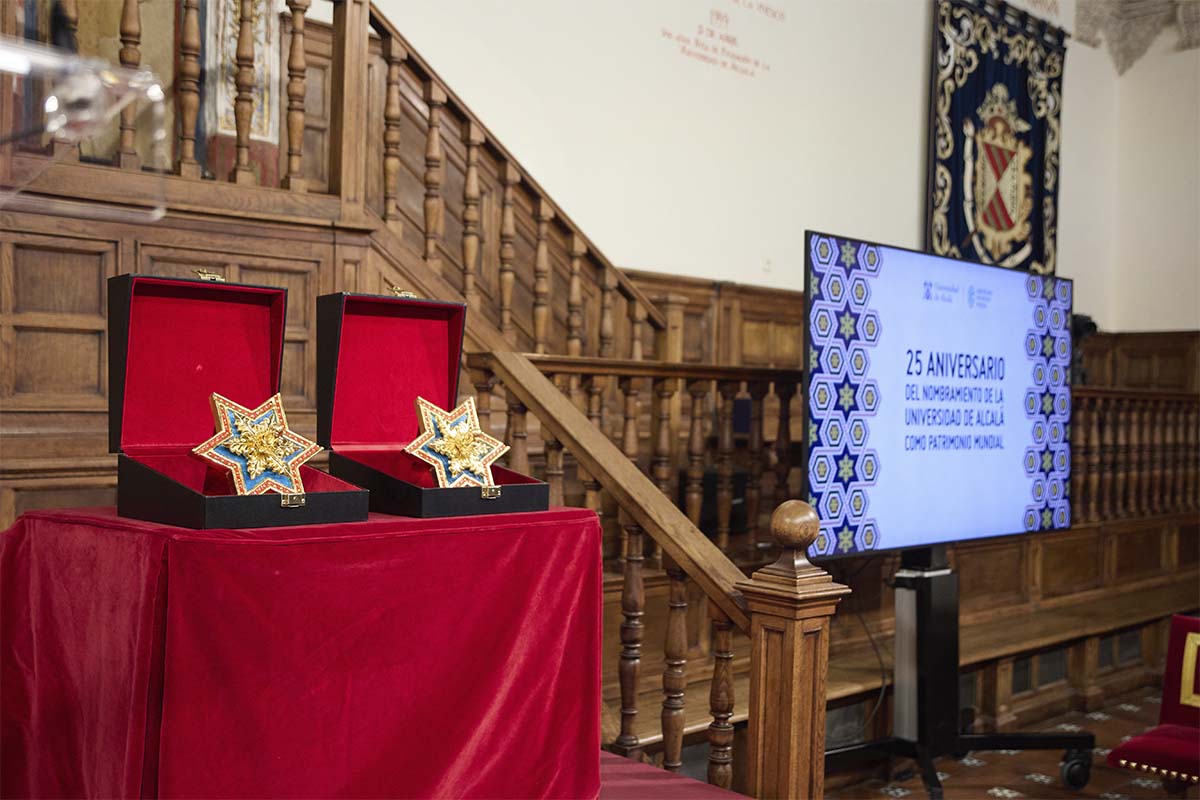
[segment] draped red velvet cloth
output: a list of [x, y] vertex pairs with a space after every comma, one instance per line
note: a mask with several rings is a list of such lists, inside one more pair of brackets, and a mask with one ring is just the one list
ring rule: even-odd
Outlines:
[[599, 787], [601, 557], [599, 524], [593, 512], [575, 509], [484, 517], [421, 520], [378, 515], [358, 524], [243, 530], [189, 530], [119, 518], [111, 508], [26, 513], [0, 540], [0, 670], [0, 795], [19, 796], [356, 797], [596, 797]]

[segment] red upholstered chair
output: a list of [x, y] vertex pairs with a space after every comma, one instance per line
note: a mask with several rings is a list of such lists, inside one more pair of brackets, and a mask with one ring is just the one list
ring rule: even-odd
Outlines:
[[1110, 766], [1147, 772], [1163, 779], [1166, 790], [1176, 792], [1200, 782], [1200, 657], [1200, 618], [1181, 615], [1172, 616], [1158, 726], [1115, 747], [1106, 758]]

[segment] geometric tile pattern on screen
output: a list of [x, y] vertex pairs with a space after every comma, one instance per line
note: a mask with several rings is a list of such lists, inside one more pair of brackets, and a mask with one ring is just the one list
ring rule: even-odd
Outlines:
[[820, 531], [808, 554], [813, 557], [879, 549], [882, 531], [870, 513], [868, 488], [876, 484], [880, 467], [878, 453], [869, 447], [870, 427], [881, 401], [877, 381], [868, 378], [871, 356], [881, 334], [879, 315], [870, 305], [873, 279], [878, 276], [883, 265], [880, 250], [875, 246], [822, 235], [811, 240], [811, 285], [807, 287], [811, 303], [809, 330], [809, 429], [806, 433], [809, 446], [810, 503], [819, 513]]
[[1030, 306], [1030, 326], [1025, 335], [1024, 345], [1030, 382], [1023, 399], [1023, 407], [1031, 428], [1032, 444], [1025, 449], [1023, 463], [1030, 485], [1030, 501], [1024, 511], [1020, 530], [1035, 531], [1070, 527], [1070, 463], [1069, 422], [1071, 405], [1070, 382], [1070, 331], [1071, 283], [1031, 273], [1026, 278], [1026, 296]]

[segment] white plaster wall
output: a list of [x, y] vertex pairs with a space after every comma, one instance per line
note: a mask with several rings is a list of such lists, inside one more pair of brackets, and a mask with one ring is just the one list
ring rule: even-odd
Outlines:
[[[757, 0], [604, 0], [375, 0], [384, 13], [610, 258], [623, 266], [791, 289], [801, 288], [803, 230], [811, 227], [915, 248], [922, 244], [931, 2], [915, 0], [768, 0], [784, 20], [756, 11]], [[1184, 216], [1196, 217], [1196, 142], [1197, 54], [1153, 54], [1119, 80], [1106, 52], [1072, 43], [1065, 66], [1058, 269], [1077, 281], [1076, 307], [1111, 330], [1182, 326], [1196, 295], [1196, 233], [1185, 233]], [[663, 31], [690, 34], [714, 21], [713, 12], [728, 16], [726, 31], [738, 36], [740, 50], [771, 64], [750, 78], [685, 57]], [[1160, 256], [1144, 277], [1134, 278], [1124, 252], [1139, 238], [1130, 233], [1163, 212], [1180, 224], [1156, 228]], [[1024, 0], [1023, 5], [1070, 29], [1074, 0]], [[1171, 132], [1138, 114], [1166, 114]], [[1163, 299], [1162, 288], [1190, 285], [1191, 289]], [[1150, 150], [1129, 153], [1130, 141], [1144, 142]], [[1143, 157], [1156, 162], [1151, 170], [1138, 166]], [[1177, 155], [1191, 143], [1191, 161]], [[1151, 301], [1173, 306], [1166, 314]]]

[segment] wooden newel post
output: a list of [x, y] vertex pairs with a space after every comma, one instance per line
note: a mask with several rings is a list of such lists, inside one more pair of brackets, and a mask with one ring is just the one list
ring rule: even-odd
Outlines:
[[784, 549], [778, 561], [755, 572], [750, 580], [737, 583], [750, 609], [752, 646], [746, 790], [752, 796], [762, 798], [818, 798], [823, 796], [826, 689], [830, 620], [841, 598], [850, 592], [850, 588], [834, 582], [828, 573], [807, 561], [806, 551], [819, 534], [819, 519], [813, 508], [800, 500], [787, 500], [773, 512], [769, 527], [775, 543]]

